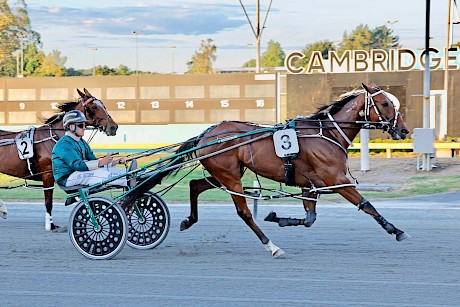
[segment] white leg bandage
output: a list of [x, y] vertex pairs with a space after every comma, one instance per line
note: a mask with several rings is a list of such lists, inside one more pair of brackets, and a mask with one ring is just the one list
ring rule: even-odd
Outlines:
[[7, 210], [6, 206], [2, 200], [0, 200], [0, 217], [6, 219], [7, 215]]
[[53, 223], [53, 219], [51, 215], [48, 213], [46, 213], [45, 218], [45, 229], [46, 231], [50, 231], [51, 229], [51, 224]]
[[264, 244], [264, 246], [266, 250], [271, 252], [273, 257], [276, 258], [284, 255], [285, 253], [284, 251], [274, 244], [269, 240], [270, 241], [266, 244]]

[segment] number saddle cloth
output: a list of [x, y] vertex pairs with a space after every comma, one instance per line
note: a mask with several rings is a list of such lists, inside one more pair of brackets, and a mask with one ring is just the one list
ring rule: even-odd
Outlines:
[[34, 137], [35, 127], [28, 128], [30, 129], [24, 131], [16, 136], [15, 141], [18, 151], [19, 158], [22, 160], [27, 160], [33, 157], [34, 155], [34, 147], [33, 145], [34, 141]]

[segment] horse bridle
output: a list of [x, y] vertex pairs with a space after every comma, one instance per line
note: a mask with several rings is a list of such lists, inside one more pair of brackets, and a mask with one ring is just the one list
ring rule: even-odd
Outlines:
[[[86, 100], [86, 101], [82, 98], [81, 100], [85, 115], [88, 114], [93, 122], [93, 126], [97, 129], [102, 132], [106, 132], [107, 126], [102, 126], [101, 121], [105, 119], [108, 124], [108, 121], [110, 116], [107, 111], [105, 107], [101, 101], [92, 96], [91, 97]], [[88, 103], [90, 103], [91, 102], [96, 102], [99, 106], [103, 106], [102, 107], [105, 113], [105, 118], [97, 119], [93, 119], [94, 112], [88, 107]], [[97, 103], [98, 101], [100, 104]]]
[[[389, 99], [384, 90], [380, 90], [374, 93], [369, 93], [366, 89], [365, 94], [365, 106], [362, 112], [365, 114], [359, 114], [364, 117], [365, 121], [370, 123], [364, 125], [365, 128], [377, 128], [387, 132], [392, 133], [396, 127], [398, 118], [400, 114], [400, 112], [391, 99]], [[382, 94], [384, 94], [387, 98], [393, 105], [395, 113], [391, 118], [387, 119], [382, 115], [382, 113], [375, 102], [373, 97]], [[379, 121], [376, 126], [372, 125], [370, 122], [370, 114], [371, 106], [375, 112], [378, 117]], [[393, 122], [392, 127], [391, 124], [392, 120]]]

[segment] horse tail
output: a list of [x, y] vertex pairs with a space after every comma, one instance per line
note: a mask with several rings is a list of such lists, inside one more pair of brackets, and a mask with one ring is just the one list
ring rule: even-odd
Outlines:
[[[192, 149], [197, 146], [198, 143], [200, 139], [200, 137], [195, 137], [186, 141], [177, 149], [176, 154], [181, 156], [181, 160], [180, 164], [188, 160], [192, 159], [196, 157], [196, 152]], [[183, 153], [185, 154], [180, 154]]]
[[[188, 140], [181, 144], [181, 146], [176, 150], [174, 155], [172, 155], [171, 160], [158, 165], [153, 172], [158, 172], [154, 175], [149, 177], [148, 180], [143, 181], [141, 185], [138, 188], [139, 194], [146, 192], [150, 190], [157, 185], [161, 183], [164, 178], [172, 174], [174, 175], [183, 168], [186, 164], [179, 166], [176, 168], [173, 166], [181, 164], [195, 157], [195, 154], [192, 148], [195, 147], [199, 140], [200, 139], [196, 137]], [[169, 168], [166, 170], [162, 171], [161, 168]], [[145, 176], [149, 176], [148, 172]], [[181, 153], [186, 152], [183, 154]]]

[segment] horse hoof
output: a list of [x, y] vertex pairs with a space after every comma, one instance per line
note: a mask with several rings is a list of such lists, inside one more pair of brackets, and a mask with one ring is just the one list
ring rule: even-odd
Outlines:
[[189, 228], [188, 224], [188, 220], [183, 220], [180, 225], [180, 231], [183, 231]]
[[275, 222], [276, 222], [277, 215], [276, 214], [274, 211], [271, 211], [264, 219], [264, 221]]
[[278, 249], [274, 252], [273, 252], [272, 256], [275, 258], [282, 258], [285, 254], [285, 252], [281, 249], [280, 248]]
[[402, 232], [402, 233], [396, 236], [396, 240], [398, 241], [402, 241], [406, 239], [410, 238], [412, 237], [404, 232]]
[[6, 219], [7, 217], [7, 212], [8, 212], [6, 207], [2, 200], [0, 200], [0, 216], [1, 218]]

